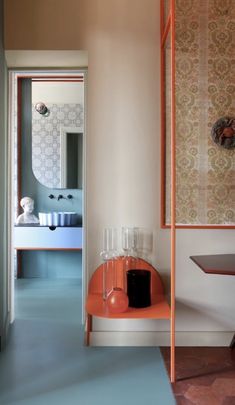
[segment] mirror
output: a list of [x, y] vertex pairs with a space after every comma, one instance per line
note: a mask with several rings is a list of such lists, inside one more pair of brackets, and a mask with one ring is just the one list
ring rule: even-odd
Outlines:
[[75, 78], [71, 77], [58, 78], [32, 78], [32, 166], [33, 172], [37, 180], [43, 185], [50, 188], [61, 188], [82, 189], [83, 167], [83, 143], [84, 121], [84, 78], [82, 73]]
[[60, 139], [60, 159], [61, 157], [60, 166], [60, 174], [61, 188], [82, 188], [82, 161], [83, 139], [83, 134], [79, 132], [79, 128], [74, 127], [70, 128], [61, 128]]

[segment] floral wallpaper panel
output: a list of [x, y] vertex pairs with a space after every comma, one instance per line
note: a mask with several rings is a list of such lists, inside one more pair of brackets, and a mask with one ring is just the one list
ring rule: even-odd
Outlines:
[[[226, 149], [214, 143], [211, 137], [211, 128], [218, 119], [224, 116], [235, 116], [235, 87], [234, 83], [235, 71], [235, 0], [176, 0], [176, 128], [177, 148], [176, 153], [177, 165], [176, 169], [177, 195], [177, 224], [235, 224], [235, 149]], [[166, 204], [166, 223], [170, 222], [169, 204]], [[166, 181], [170, 183], [170, 172], [166, 167]], [[169, 191], [166, 191], [166, 201], [170, 198]]]

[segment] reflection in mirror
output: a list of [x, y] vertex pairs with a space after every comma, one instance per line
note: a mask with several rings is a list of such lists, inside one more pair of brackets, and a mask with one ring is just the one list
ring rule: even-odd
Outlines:
[[[46, 187], [53, 188], [82, 188], [82, 170], [84, 114], [84, 78], [82, 73], [76, 79], [66, 78], [57, 80], [54, 78], [32, 79], [32, 164], [33, 172], [37, 180]], [[34, 107], [41, 103], [46, 106], [46, 113], [44, 114]]]
[[82, 173], [83, 175], [82, 166], [83, 137], [83, 133], [79, 133], [78, 128], [64, 128], [61, 130], [60, 143], [61, 147], [60, 152], [61, 159], [60, 166], [61, 174], [60, 172], [61, 188], [75, 188], [82, 189]]

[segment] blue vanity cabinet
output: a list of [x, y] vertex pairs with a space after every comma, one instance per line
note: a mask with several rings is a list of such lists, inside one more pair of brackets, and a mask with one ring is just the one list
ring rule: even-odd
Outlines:
[[33, 226], [14, 226], [14, 248], [18, 250], [57, 250], [81, 250], [83, 245], [83, 227], [57, 227], [54, 229], [50, 229], [49, 227]]

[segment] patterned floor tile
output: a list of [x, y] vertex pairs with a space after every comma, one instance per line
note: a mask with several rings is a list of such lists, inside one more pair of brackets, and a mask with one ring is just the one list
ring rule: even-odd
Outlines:
[[[235, 351], [225, 347], [181, 347], [176, 349], [176, 382], [172, 386], [176, 399], [177, 405], [235, 405]], [[168, 373], [170, 369], [170, 353], [169, 348], [162, 348], [162, 353]]]

